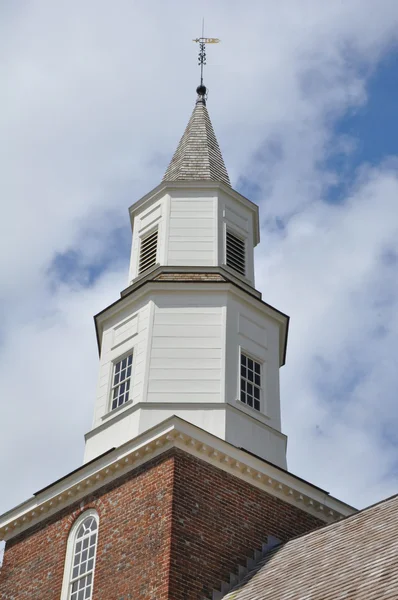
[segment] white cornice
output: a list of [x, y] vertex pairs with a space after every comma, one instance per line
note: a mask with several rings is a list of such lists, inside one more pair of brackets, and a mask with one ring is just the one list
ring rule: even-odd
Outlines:
[[140, 199], [130, 206], [129, 211], [132, 230], [133, 228], [134, 217], [137, 211], [142, 209], [147, 203], [151, 202], [173, 190], [177, 190], [186, 189], [187, 191], [198, 190], [219, 190], [240, 202], [253, 212], [256, 223], [254, 230], [254, 245], [256, 246], [260, 241], [260, 237], [259, 220], [258, 216], [259, 210], [258, 206], [250, 200], [232, 188], [221, 182], [200, 180], [194, 180], [190, 181], [163, 181]]
[[98, 341], [101, 349], [102, 331], [103, 323], [112, 316], [122, 310], [132, 302], [136, 302], [161, 291], [180, 292], [182, 293], [191, 291], [200, 292], [232, 293], [239, 297], [240, 300], [249, 304], [258, 310], [260, 310], [275, 321], [278, 325], [280, 333], [280, 366], [284, 365], [288, 329], [289, 317], [265, 302], [261, 299], [247, 293], [236, 285], [227, 281], [223, 282], [202, 282], [147, 280], [145, 284], [139, 287], [130, 293], [122, 296], [119, 300], [102, 311], [94, 317]]
[[355, 512], [354, 508], [330, 496], [325, 492], [293, 475], [274, 466], [212, 435], [177, 417], [173, 416], [157, 426], [81, 468], [46, 488], [30, 499], [0, 516], [0, 540], [7, 540], [13, 537], [119, 477], [145, 463], [172, 448], [178, 448], [275, 496], [328, 523], [338, 520]]

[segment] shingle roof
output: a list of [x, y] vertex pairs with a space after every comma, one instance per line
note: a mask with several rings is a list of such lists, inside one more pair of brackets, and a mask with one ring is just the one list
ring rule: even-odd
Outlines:
[[235, 589], [224, 596], [225, 600], [374, 600], [398, 598], [398, 496], [389, 499], [351, 516], [346, 519], [292, 540], [270, 552], [260, 563]]
[[195, 107], [184, 133], [163, 178], [163, 181], [190, 180], [207, 180], [220, 181], [230, 186], [230, 181], [206, 106], [204, 95], [198, 95]]

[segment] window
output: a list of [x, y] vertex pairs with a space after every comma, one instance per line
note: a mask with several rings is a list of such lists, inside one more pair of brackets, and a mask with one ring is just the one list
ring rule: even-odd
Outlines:
[[261, 364], [242, 353], [241, 355], [240, 400], [244, 403], [256, 410], [260, 411], [260, 401], [261, 379]]
[[226, 265], [243, 275], [247, 274], [246, 273], [245, 240], [239, 237], [227, 229], [226, 234]]
[[93, 510], [89, 510], [82, 514], [77, 520], [73, 526], [69, 535], [65, 566], [63, 585], [61, 596], [61, 600], [91, 600], [93, 593], [93, 581], [96, 553], [98, 533], [98, 514]]
[[139, 268], [139, 273], [143, 272], [156, 264], [158, 233], [157, 229], [141, 239], [140, 249]]
[[111, 396], [112, 402], [111, 409], [113, 410], [125, 403], [129, 400], [131, 375], [132, 371], [132, 361], [133, 355], [132, 353], [114, 364]]

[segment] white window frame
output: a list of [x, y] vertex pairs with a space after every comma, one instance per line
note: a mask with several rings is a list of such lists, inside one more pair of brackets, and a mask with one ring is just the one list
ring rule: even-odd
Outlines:
[[[109, 413], [113, 413], [118, 410], [121, 410], [127, 404], [131, 402], [132, 398], [132, 392], [134, 369], [134, 355], [135, 353], [134, 346], [127, 351], [117, 357], [111, 361], [109, 389], [108, 398], [109, 396]], [[129, 378], [130, 382], [129, 391], [129, 399], [122, 404], [112, 409], [113, 399], [113, 391], [116, 386], [113, 384], [116, 364], [120, 362], [125, 358], [126, 358], [132, 354], [131, 374]], [[120, 382], [115, 385], [120, 386]]]
[[60, 600], [70, 600], [71, 595], [70, 591], [72, 580], [72, 570], [75, 553], [76, 538], [79, 528], [83, 521], [89, 517], [94, 517], [97, 524], [97, 536], [92, 574], [91, 598], [93, 597], [94, 581], [95, 575], [96, 559], [98, 548], [99, 524], [99, 515], [95, 509], [90, 509], [85, 511], [76, 519], [71, 528], [68, 537], [66, 553], [64, 565], [64, 573]]
[[[233, 272], [235, 276], [247, 279], [248, 275], [248, 246], [247, 235], [238, 230], [229, 223], [225, 223], [224, 234], [224, 265]], [[244, 246], [244, 252], [245, 272], [243, 273], [237, 270], [233, 267], [227, 264], [227, 234], [228, 232], [243, 242]]]
[[[240, 404], [248, 408], [246, 409], [253, 410], [256, 414], [260, 413], [264, 414], [264, 374], [265, 370], [264, 365], [264, 361], [255, 356], [251, 353], [246, 351], [244, 348], [240, 347], [239, 351], [238, 382], [238, 400]], [[241, 373], [242, 361], [242, 355], [260, 365], [260, 385], [253, 383], [253, 386], [259, 387], [259, 409], [254, 407], [254, 400], [252, 408], [248, 403], [241, 400], [241, 381], [242, 377]], [[253, 401], [254, 399], [254, 393], [253, 395]]]

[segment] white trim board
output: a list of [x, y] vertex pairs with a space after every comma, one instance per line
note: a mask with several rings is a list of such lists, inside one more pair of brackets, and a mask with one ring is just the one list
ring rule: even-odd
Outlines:
[[45, 489], [23, 503], [0, 516], [0, 540], [8, 540], [103, 486], [172, 448], [178, 448], [257, 487], [314, 516], [327, 523], [333, 522], [356, 512], [354, 508], [331, 496], [326, 492], [275, 466], [244, 451], [177, 417], [173, 416], [160, 424], [121, 446], [103, 455]]

